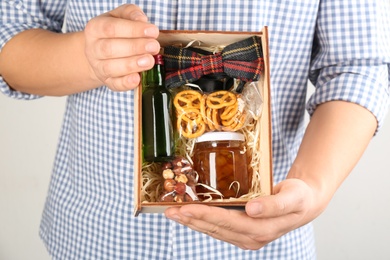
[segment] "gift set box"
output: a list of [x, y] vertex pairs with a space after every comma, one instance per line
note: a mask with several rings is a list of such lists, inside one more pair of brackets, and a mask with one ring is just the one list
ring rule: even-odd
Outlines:
[[[252, 83], [261, 96], [261, 112], [244, 132], [245, 138], [245, 151], [249, 153], [248, 160], [249, 175], [251, 179], [249, 192], [233, 198], [226, 198], [222, 196], [219, 198], [210, 195], [206, 200], [203, 196], [201, 200], [190, 201], [179, 199], [163, 201], [158, 199], [158, 194], [153, 197], [150, 191], [150, 187], [145, 187], [152, 183], [150, 169], [146, 173], [145, 168], [145, 164], [142, 153], [143, 149], [142, 136], [142, 86], [135, 90], [135, 111], [139, 111], [135, 116], [135, 128], [134, 133], [135, 161], [134, 170], [135, 174], [134, 179], [135, 205], [134, 214], [145, 213], [162, 213], [167, 207], [174, 206], [178, 206], [190, 203], [199, 203], [208, 205], [241, 209], [245, 206], [246, 202], [250, 199], [257, 196], [264, 196], [272, 194], [273, 181], [272, 176], [272, 155], [271, 112], [270, 81], [270, 75], [268, 41], [267, 27], [264, 27], [261, 32], [224, 32], [202, 31], [161, 31], [158, 40], [163, 50], [169, 46], [180, 46], [185, 47], [191, 45], [213, 48], [217, 46], [223, 50], [224, 46], [228, 46], [254, 36], [260, 38], [263, 64], [263, 69], [259, 79]], [[151, 168], [155, 170], [156, 179], [163, 179], [161, 176], [163, 171], [160, 167], [161, 163], [157, 163], [158, 167], [152, 165]], [[155, 185], [159, 193], [163, 184]], [[193, 149], [193, 144], [192, 148], [180, 147], [178, 149]], [[204, 149], [198, 145], [197, 150]], [[236, 66], [242, 66], [238, 62]], [[181, 141], [178, 145], [183, 145]]]

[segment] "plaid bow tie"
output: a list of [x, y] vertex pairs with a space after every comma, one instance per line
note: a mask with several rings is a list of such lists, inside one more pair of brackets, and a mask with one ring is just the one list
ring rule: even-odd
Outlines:
[[164, 60], [166, 72], [166, 86], [170, 88], [180, 86], [195, 81], [205, 75], [211, 74], [217, 78], [230, 77], [239, 79], [245, 82], [255, 81], [259, 79], [264, 66], [263, 56], [260, 38], [255, 35], [249, 38], [232, 44], [227, 46], [219, 53], [208, 55], [203, 55], [195, 51], [194, 48], [181, 48], [169, 46], [164, 49]]

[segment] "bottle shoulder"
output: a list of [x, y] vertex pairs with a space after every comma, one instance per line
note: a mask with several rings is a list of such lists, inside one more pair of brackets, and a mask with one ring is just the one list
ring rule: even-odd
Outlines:
[[158, 93], [169, 95], [171, 96], [171, 92], [165, 87], [160, 85], [154, 85], [156, 86], [150, 85], [149, 85], [143, 88], [143, 94], [147, 93], [151, 93], [160, 94]]

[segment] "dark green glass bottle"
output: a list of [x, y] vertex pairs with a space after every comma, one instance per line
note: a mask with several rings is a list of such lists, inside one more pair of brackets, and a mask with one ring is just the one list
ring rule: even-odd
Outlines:
[[159, 161], [165, 161], [173, 159], [175, 150], [175, 146], [172, 119], [172, 101], [171, 94], [165, 86], [165, 74], [162, 54], [155, 55], [155, 64], [152, 69], [144, 73], [143, 77], [142, 110], [142, 127], [143, 149], [144, 160], [148, 162]]

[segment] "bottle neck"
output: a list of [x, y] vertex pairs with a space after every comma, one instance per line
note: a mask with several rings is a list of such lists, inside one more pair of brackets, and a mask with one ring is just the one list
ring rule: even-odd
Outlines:
[[155, 59], [155, 63], [154, 67], [150, 70], [146, 72], [146, 82], [145, 82], [147, 87], [165, 87], [165, 69], [164, 67], [162, 55], [159, 54], [154, 57]]

